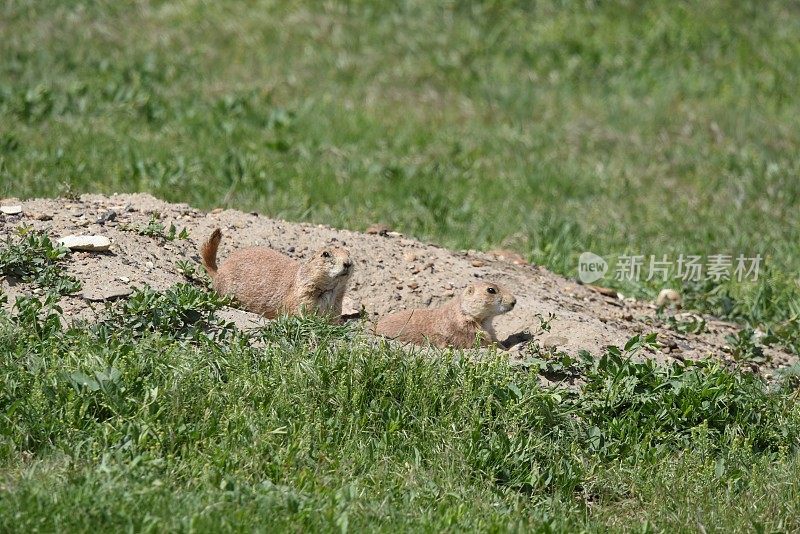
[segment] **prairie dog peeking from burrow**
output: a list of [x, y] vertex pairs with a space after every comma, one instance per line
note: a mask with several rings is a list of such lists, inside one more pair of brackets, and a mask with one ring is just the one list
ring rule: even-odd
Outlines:
[[393, 313], [379, 320], [375, 329], [376, 334], [396, 340], [418, 344], [430, 343], [439, 347], [472, 348], [479, 337], [481, 346], [487, 346], [498, 342], [492, 324], [493, 318], [514, 308], [517, 300], [512, 293], [497, 283], [477, 282], [469, 285], [457, 296], [439, 308], [405, 310]]

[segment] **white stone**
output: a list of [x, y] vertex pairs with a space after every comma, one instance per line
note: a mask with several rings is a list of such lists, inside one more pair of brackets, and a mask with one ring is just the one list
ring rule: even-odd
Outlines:
[[96, 236], [76, 236], [72, 235], [64, 237], [59, 240], [59, 244], [74, 251], [84, 251], [99, 252], [106, 251], [109, 249], [111, 242], [107, 237], [95, 235]]
[[22, 213], [22, 205], [7, 205], [5, 206], [0, 206], [0, 212], [6, 215], [17, 215]]

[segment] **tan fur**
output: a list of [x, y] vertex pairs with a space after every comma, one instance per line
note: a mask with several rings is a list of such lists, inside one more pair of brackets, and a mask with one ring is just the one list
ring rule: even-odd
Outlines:
[[475, 346], [476, 340], [479, 336], [481, 346], [487, 346], [498, 341], [492, 326], [492, 319], [496, 316], [510, 311], [516, 305], [516, 299], [508, 290], [501, 286], [493, 283], [477, 282], [468, 286], [461, 294], [439, 308], [405, 310], [391, 314], [379, 320], [375, 330], [376, 334], [397, 340], [417, 344], [423, 344], [427, 342], [439, 347], [469, 348]]
[[294, 315], [304, 311], [324, 315], [329, 315], [338, 320], [341, 316], [342, 300], [352, 269], [352, 262], [347, 249], [331, 246], [321, 248], [303, 262], [298, 262], [277, 251], [262, 247], [253, 247], [235, 251], [218, 267], [216, 261], [217, 250], [221, 239], [221, 232], [218, 228], [200, 248], [202, 262], [213, 282], [213, 287], [219, 294], [232, 296], [247, 310], [272, 319], [282, 313]]

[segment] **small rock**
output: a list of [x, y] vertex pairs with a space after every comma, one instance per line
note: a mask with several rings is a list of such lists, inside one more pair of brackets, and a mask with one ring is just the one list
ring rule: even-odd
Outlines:
[[132, 288], [119, 286], [117, 287], [112, 287], [92, 288], [84, 289], [81, 296], [86, 300], [96, 302], [113, 300], [119, 298], [126, 297], [132, 293]]
[[560, 346], [564, 346], [569, 341], [565, 337], [559, 336], [548, 336], [542, 340], [542, 346], [548, 349], [552, 349], [556, 348]]
[[34, 213], [30, 215], [33, 219], [41, 221], [47, 221], [52, 220], [52, 215], [44, 213]]
[[211, 214], [218, 214], [222, 212], [223, 210], [223, 208], [214, 208], [213, 210], [212, 208]]
[[400, 284], [397, 284], [396, 287], [397, 290], [402, 290], [404, 286], [401, 282]]
[[153, 262], [149, 261], [145, 262], [145, 267], [149, 269], [152, 269], [154, 266]]
[[483, 261], [479, 260], [473, 260], [470, 264], [474, 267], [482, 267], [486, 264]]
[[104, 225], [107, 222], [115, 220], [117, 216], [117, 211], [110, 209], [98, 217], [95, 221], [96, 224]]
[[23, 210], [21, 205], [7, 205], [3, 206], [0, 206], [0, 212], [6, 215], [17, 215], [21, 214]]
[[413, 262], [417, 260], [418, 259], [417, 255], [411, 252], [407, 252], [403, 254], [403, 259], [407, 262]]
[[345, 318], [352, 318], [359, 317], [365, 309], [363, 304], [358, 300], [345, 296], [342, 302], [342, 316]]
[[129, 283], [131, 279], [125, 276], [120, 276], [119, 275], [118, 280], [121, 281], [125, 283]]
[[390, 237], [396, 238], [397, 237], [401, 237], [403, 234], [393, 231], [389, 231], [387, 232], [386, 232], [385, 236]]
[[633, 315], [629, 313], [626, 313], [622, 315], [622, 319], [626, 321], [633, 321]]
[[410, 282], [412, 283], [407, 284], [407, 287], [413, 290], [417, 289], [419, 286], [419, 284], [415, 282]]
[[673, 358], [682, 362], [685, 362], [686, 360], [685, 356], [678, 351], [671, 351], [670, 356]]
[[74, 251], [104, 252], [109, 249], [111, 242], [107, 237], [98, 235], [90, 236], [79, 236], [71, 235], [62, 238], [59, 240], [59, 244]]
[[387, 225], [379, 223], [370, 225], [367, 229], [365, 233], [372, 235], [377, 235], [386, 236], [390, 232], [390, 228]]
[[679, 348], [677, 343], [674, 339], [669, 338], [665, 340], [663, 344], [664, 348], [671, 350]]
[[655, 301], [656, 306], [660, 307], [667, 306], [672, 306], [679, 307], [682, 303], [682, 298], [680, 294], [676, 290], [672, 289], [662, 289]]
[[590, 284], [586, 284], [585, 287], [589, 289], [602, 295], [617, 298], [618, 294], [617, 291], [612, 289], [594, 285]]

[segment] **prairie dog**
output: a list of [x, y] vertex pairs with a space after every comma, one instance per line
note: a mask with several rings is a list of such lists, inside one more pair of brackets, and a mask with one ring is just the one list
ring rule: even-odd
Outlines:
[[218, 247], [222, 237], [220, 229], [216, 229], [200, 249], [202, 263], [212, 280], [215, 291], [221, 295], [231, 295], [247, 310], [271, 319], [284, 312], [293, 316], [304, 311], [332, 317], [337, 320], [341, 318], [342, 300], [353, 266], [348, 250], [340, 247], [327, 246], [320, 249], [303, 262], [299, 262], [277, 251], [263, 247], [252, 247], [235, 251], [218, 268], [216, 258]]
[[498, 342], [492, 325], [492, 319], [496, 316], [510, 311], [516, 305], [516, 298], [504, 287], [494, 283], [476, 282], [466, 287], [460, 295], [438, 308], [404, 310], [389, 315], [379, 320], [375, 330], [376, 334], [397, 340], [417, 344], [423, 344], [427, 341], [436, 346], [441, 347], [469, 348], [474, 346], [479, 335], [481, 347]]

